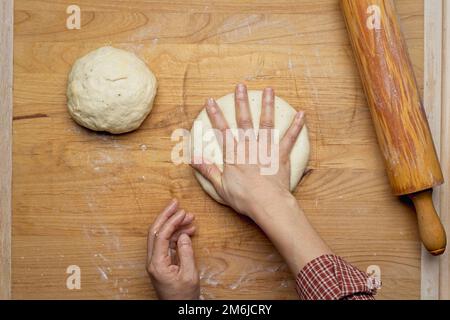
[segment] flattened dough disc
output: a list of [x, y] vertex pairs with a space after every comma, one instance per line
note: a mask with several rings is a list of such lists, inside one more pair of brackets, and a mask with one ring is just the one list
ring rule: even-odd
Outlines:
[[[291, 165], [290, 188], [292, 192], [300, 181], [309, 160], [310, 146], [308, 136], [308, 131], [305, 125], [294, 146], [290, 156]], [[279, 137], [282, 138], [292, 122], [296, 114], [296, 110], [280, 97], [275, 97], [275, 128], [279, 130]], [[224, 96], [216, 101], [222, 111], [228, 123], [230, 128], [237, 128], [235, 113], [234, 93]], [[222, 152], [216, 139], [214, 138], [208, 143], [203, 143], [203, 158], [215, 163], [223, 171], [223, 160]], [[249, 91], [248, 94], [254, 129], [258, 130], [259, 126], [262, 102], [262, 91]], [[191, 138], [201, 135], [194, 133], [201, 127], [195, 124], [196, 122], [201, 124], [203, 136], [212, 128], [211, 123], [205, 109], [203, 109], [196, 119], [191, 130]], [[204, 190], [216, 201], [223, 204], [224, 202], [215, 190], [211, 183], [197, 172], [195, 172], [195, 176]]]

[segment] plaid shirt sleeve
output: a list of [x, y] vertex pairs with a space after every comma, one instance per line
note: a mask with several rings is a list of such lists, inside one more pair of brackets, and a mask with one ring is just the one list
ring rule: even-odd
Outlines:
[[310, 262], [301, 270], [296, 279], [297, 287], [297, 291], [301, 300], [374, 300], [374, 296], [377, 291], [371, 285], [371, 280], [368, 275], [346, 262], [340, 257], [333, 255], [324, 255]]

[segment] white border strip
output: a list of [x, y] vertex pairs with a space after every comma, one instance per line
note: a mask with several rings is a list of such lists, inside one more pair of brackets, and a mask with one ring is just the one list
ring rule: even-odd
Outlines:
[[0, 53], [1, 57], [0, 62], [0, 299], [11, 299], [11, 203], [12, 159], [12, 105], [13, 65], [13, 0], [0, 0]]
[[[449, 237], [450, 231], [450, 202], [449, 198], [450, 194], [450, 149], [449, 145], [450, 135], [450, 57], [447, 53], [450, 48], [450, 0], [424, 0], [425, 31], [424, 35], [425, 41], [425, 68], [424, 72], [425, 84], [424, 103], [437, 150], [440, 160], [445, 182], [442, 186], [435, 188], [434, 197], [435, 205]], [[430, 256], [425, 249], [422, 249], [421, 272], [421, 299], [450, 299], [449, 267], [449, 246], [446, 253], [438, 258]]]
[[440, 198], [441, 218], [447, 232], [447, 242], [448, 244], [446, 253], [440, 258], [440, 299], [450, 299], [450, 280], [449, 276], [450, 270], [450, 255], [449, 251], [450, 233], [450, 145], [450, 82], [450, 0], [443, 0], [443, 15], [442, 28], [443, 32], [442, 51], [442, 69], [441, 88], [442, 92], [441, 97], [442, 101], [441, 122], [441, 163], [446, 183], [440, 188]]

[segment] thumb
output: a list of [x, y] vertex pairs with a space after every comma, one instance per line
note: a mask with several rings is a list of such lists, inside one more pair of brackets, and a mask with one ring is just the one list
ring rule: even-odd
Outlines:
[[202, 159], [196, 158], [192, 161], [191, 166], [197, 171], [212, 184], [216, 191], [220, 192], [222, 185], [222, 174], [220, 170], [215, 164], [211, 164]]
[[190, 238], [187, 234], [181, 234], [177, 241], [178, 255], [180, 263], [180, 271], [184, 273], [192, 274], [196, 271], [192, 242]]

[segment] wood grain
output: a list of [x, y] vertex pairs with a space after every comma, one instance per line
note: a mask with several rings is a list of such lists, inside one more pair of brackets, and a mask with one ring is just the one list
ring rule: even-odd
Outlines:
[[[379, 265], [382, 271], [383, 286], [378, 299], [412, 299], [420, 296], [420, 246], [417, 229], [410, 205], [392, 197], [366, 103], [337, 0], [274, 1], [234, 0], [175, 2], [149, 1], [82, 1], [82, 30], [65, 30], [65, 10], [70, 1], [35, 1], [17, 0], [15, 8], [14, 76], [13, 217], [12, 293], [14, 298], [105, 298], [109, 299], [156, 298], [144, 269], [147, 227], [171, 197], [178, 197], [183, 207], [196, 214], [199, 231], [194, 240], [197, 263], [201, 273], [202, 293], [206, 298], [269, 299], [297, 299], [293, 278], [271, 244], [254, 224], [212, 201], [198, 185], [189, 166], [173, 166], [170, 159], [172, 130], [179, 128], [190, 128], [206, 97], [220, 97], [230, 92], [237, 81], [245, 81], [252, 90], [270, 85], [293, 106], [307, 111], [312, 151], [308, 173], [295, 195], [318, 231], [336, 252], [363, 270], [370, 265]], [[65, 91], [68, 70], [78, 57], [106, 43], [132, 51], [147, 63], [157, 76], [160, 85], [152, 113], [137, 132], [119, 136], [94, 133], [76, 125], [67, 113]], [[419, 85], [423, 84], [423, 1], [401, 0], [397, 4]], [[82, 269], [81, 291], [70, 291], [65, 287], [66, 267], [73, 263]]]
[[1, 57], [0, 62], [0, 159], [0, 299], [9, 299], [11, 296], [11, 199], [12, 143], [12, 102], [13, 60], [13, 0], [2, 0], [0, 4], [0, 53]]

